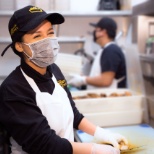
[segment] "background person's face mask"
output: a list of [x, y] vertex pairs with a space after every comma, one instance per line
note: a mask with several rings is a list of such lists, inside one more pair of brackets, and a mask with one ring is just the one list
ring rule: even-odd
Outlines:
[[31, 57], [24, 52], [28, 57], [30, 61], [31, 61], [37, 65], [37, 66], [42, 67], [46, 67], [55, 62], [55, 61], [57, 57], [57, 55], [59, 51], [59, 46], [57, 38], [47, 38], [40, 40], [36, 42], [27, 44], [25, 42], [24, 44], [29, 46], [30, 50], [31, 48], [32, 55]]
[[98, 39], [104, 36], [98, 36], [97, 38], [96, 33], [97, 32], [102, 31], [100, 30], [96, 30], [98, 31], [94, 30], [93, 33], [93, 41], [96, 42], [97, 42]]
[[96, 36], [96, 31], [94, 29], [93, 34], [93, 40], [95, 43], [97, 39]]

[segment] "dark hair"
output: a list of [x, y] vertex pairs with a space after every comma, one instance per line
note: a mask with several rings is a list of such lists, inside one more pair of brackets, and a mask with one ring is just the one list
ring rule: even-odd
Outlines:
[[23, 53], [16, 50], [15, 47], [15, 43], [12, 43], [11, 47], [15, 54], [22, 58], [23, 57]]
[[109, 37], [109, 38], [114, 39], [115, 39], [116, 35], [116, 30], [114, 30], [104, 29], [106, 30]]
[[16, 40], [17, 41], [13, 41], [11, 47], [15, 54], [22, 58], [23, 56], [21, 55], [24, 55], [20, 52], [16, 50], [15, 45], [16, 42], [22, 42], [23, 41], [22, 38], [25, 33], [26, 35], [26, 32], [18, 32], [18, 36]]

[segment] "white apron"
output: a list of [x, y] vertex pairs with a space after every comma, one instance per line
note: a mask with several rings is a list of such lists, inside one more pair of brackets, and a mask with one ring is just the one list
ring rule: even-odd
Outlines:
[[[57, 135], [63, 138], [65, 138], [69, 140], [70, 141], [74, 141], [73, 123], [74, 117], [74, 116], [70, 102], [65, 91], [59, 84], [53, 74], [52, 79], [55, 85], [55, 88], [52, 95], [46, 92], [41, 92], [32, 78], [28, 77], [23, 71], [21, 68], [21, 70], [24, 76], [32, 88], [36, 93], [36, 98], [37, 106], [41, 109], [42, 113], [47, 119], [51, 129], [55, 130]], [[12, 154], [27, 154], [22, 150], [21, 146], [19, 146], [13, 138], [10, 138], [10, 141], [12, 145]]]
[[[94, 60], [93, 64], [91, 68], [90, 75], [88, 76], [94, 77], [92, 76], [97, 76], [101, 74], [101, 71], [100, 60], [102, 53], [103, 55], [104, 49], [100, 49], [97, 54]], [[105, 88], [112, 88], [114, 89], [118, 87], [118, 83], [122, 81], [125, 77], [121, 77], [123, 78], [117, 79], [114, 78], [111, 85], [107, 87], [98, 87], [90, 85], [87, 85], [87, 89], [94, 89], [98, 88], [96, 89], [102, 88], [100, 89]], [[111, 44], [116, 44], [113, 42], [109, 42], [111, 43], [106, 44], [104, 48], [105, 48]]]

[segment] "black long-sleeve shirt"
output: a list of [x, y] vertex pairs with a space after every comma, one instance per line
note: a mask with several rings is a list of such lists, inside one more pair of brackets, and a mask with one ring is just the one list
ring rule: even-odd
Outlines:
[[35, 93], [27, 81], [24, 77], [19, 67], [21, 67], [26, 74], [33, 79], [41, 91], [50, 93], [52, 95], [55, 86], [51, 78], [53, 73], [56, 78], [58, 83], [62, 86], [67, 93], [71, 104], [74, 115], [74, 122], [73, 124], [74, 128], [78, 129], [78, 126], [83, 117], [79, 112], [75, 106], [75, 103], [73, 102], [71, 94], [67, 88], [67, 84], [65, 79], [63, 75], [57, 65], [55, 64], [50, 65], [47, 69], [47, 73], [43, 76], [34, 70], [23, 61], [22, 60], [21, 66], [19, 66], [5, 79], [0, 88], [0, 122], [8, 132], [16, 141], [20, 145], [22, 146], [23, 150], [30, 154], [72, 154], [72, 147], [69, 141], [56, 135], [55, 131], [49, 126], [46, 117], [44, 117], [41, 111], [37, 105], [35, 97]]

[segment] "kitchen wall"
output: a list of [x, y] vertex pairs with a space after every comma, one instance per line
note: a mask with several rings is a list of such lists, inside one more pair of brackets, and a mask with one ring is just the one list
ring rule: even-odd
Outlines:
[[132, 6], [134, 6], [142, 3], [147, 1], [149, 0], [132, 0]]
[[89, 4], [89, 0], [83, 0], [85, 1], [79, 0], [27, 0], [23, 1], [19, 0], [0, 0], [0, 9], [3, 10], [11, 10], [18, 9], [24, 6], [31, 4], [35, 5], [42, 8], [46, 10], [50, 10], [55, 11], [53, 10], [64, 11], [75, 11], [79, 12], [84, 11], [93, 11], [97, 9], [97, 7], [99, 0], [91, 0]]
[[[43, 8], [46, 10], [61, 10], [65, 11], [69, 10], [74, 11], [93, 11], [97, 9], [97, 7], [99, 0], [91, 0], [89, 4], [89, 0], [56, 0], [27, 0], [23, 1], [19, 0], [0, 0], [0, 9], [2, 10], [6, 10], [17, 9], [28, 4], [34, 4]], [[149, 0], [123, 0], [126, 1], [130, 1], [131, 5], [134, 6]]]

